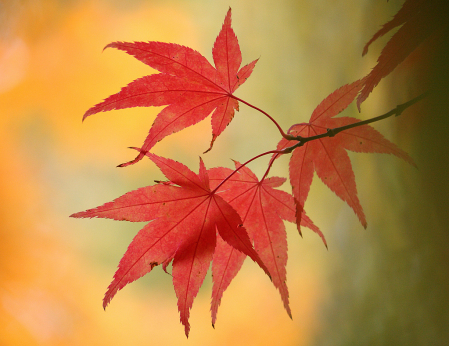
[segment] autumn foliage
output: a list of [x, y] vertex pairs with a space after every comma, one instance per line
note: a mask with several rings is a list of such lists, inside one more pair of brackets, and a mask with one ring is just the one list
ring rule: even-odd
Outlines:
[[[424, 1], [408, 0], [392, 21], [384, 25], [365, 47], [364, 54], [373, 41], [393, 28], [403, 25], [386, 45], [375, 67], [366, 77], [341, 87], [325, 98], [312, 113], [309, 122], [292, 125], [285, 133], [272, 117], [265, 112], [234, 95], [235, 91], [250, 77], [257, 60], [241, 67], [242, 57], [237, 38], [231, 26], [231, 9], [212, 48], [214, 67], [197, 51], [177, 44], [157, 42], [114, 42], [105, 47], [123, 50], [161, 73], [139, 78], [88, 110], [82, 120], [99, 112], [132, 107], [166, 106], [157, 116], [145, 140], [134, 159], [119, 166], [135, 164], [146, 156], [158, 166], [167, 180], [129, 192], [104, 205], [71, 215], [77, 218], [105, 218], [135, 222], [148, 222], [133, 239], [122, 259], [103, 300], [104, 308], [120, 289], [148, 273], [160, 265], [165, 272], [170, 264], [180, 317], [187, 336], [190, 330], [189, 320], [190, 309], [211, 263], [213, 281], [211, 307], [212, 325], [216, 323], [218, 309], [224, 292], [238, 272], [247, 256], [259, 265], [279, 291], [285, 310], [292, 317], [286, 280], [287, 244], [284, 221], [295, 223], [301, 235], [301, 227], [307, 227], [317, 234], [327, 246], [324, 235], [306, 214], [304, 210], [314, 173], [339, 197], [351, 207], [365, 229], [367, 221], [357, 194], [355, 178], [347, 152], [392, 154], [413, 165], [413, 161], [408, 154], [386, 139], [368, 123], [379, 119], [362, 122], [352, 117], [336, 117], [358, 97], [357, 104], [359, 108], [373, 88], [425, 39], [440, 27], [443, 19], [427, 26], [435, 7], [426, 8]], [[197, 174], [181, 163], [155, 155], [151, 151], [156, 144], [167, 136], [199, 122], [211, 114], [212, 136], [209, 151], [217, 138], [231, 121], [241, 103], [258, 110], [272, 121], [279, 130], [281, 137], [276, 147], [243, 163], [235, 162], [235, 168], [220, 167], [206, 168], [201, 158]], [[291, 154], [288, 173], [293, 194], [278, 189], [287, 179], [280, 177], [269, 177], [270, 168], [279, 156]], [[245, 165], [263, 155], [272, 155], [266, 173], [260, 179]], [[398, 109], [390, 112], [385, 116], [398, 115], [419, 98]]]

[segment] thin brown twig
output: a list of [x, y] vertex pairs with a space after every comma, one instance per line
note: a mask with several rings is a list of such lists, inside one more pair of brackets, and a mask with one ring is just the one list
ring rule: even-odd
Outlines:
[[331, 129], [327, 129], [327, 132], [319, 135], [307, 137], [300, 137], [302, 136], [293, 137], [292, 140], [296, 140], [299, 142], [294, 145], [283, 149], [283, 153], [290, 153], [296, 148], [302, 146], [306, 143], [310, 141], [326, 137], [332, 137], [345, 130], [356, 127], [364, 125], [384, 119], [389, 117], [393, 115], [397, 116], [401, 115], [404, 110], [421, 100], [427, 96], [428, 96], [428, 92], [426, 92], [409, 101], [402, 104], [398, 105], [393, 109], [386, 113], [382, 115], [372, 118], [347, 125]]

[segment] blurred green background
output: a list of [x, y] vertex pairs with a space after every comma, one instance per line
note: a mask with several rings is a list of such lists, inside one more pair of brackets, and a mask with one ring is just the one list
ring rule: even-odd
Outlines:
[[[105, 312], [101, 307], [103, 295], [129, 242], [143, 224], [98, 220], [69, 219], [70, 214], [105, 203], [132, 189], [147, 185], [163, 176], [148, 159], [122, 170], [114, 167], [135, 157], [127, 147], [141, 145], [159, 108], [139, 108], [96, 114], [81, 124], [83, 112], [129, 82], [154, 71], [125, 53], [102, 47], [113, 41], [162, 41], [182, 44], [194, 48], [211, 60], [211, 48], [230, 5], [233, 11], [233, 26], [240, 43], [244, 64], [260, 57], [251, 77], [235, 95], [270, 113], [286, 131], [290, 125], [307, 121], [316, 105], [333, 90], [366, 75], [373, 66], [386, 38], [375, 43], [366, 57], [360, 58], [364, 43], [402, 6], [402, 2], [355, 1], [231, 0], [154, 1], [20, 0], [0, 2], [0, 189], [1, 193], [0, 292], [0, 345], [406, 345], [449, 345], [448, 169], [448, 141], [447, 94], [440, 95], [439, 102], [424, 102], [397, 118], [379, 122], [373, 126], [415, 158], [418, 170], [389, 155], [351, 154], [361, 203], [369, 221], [365, 231], [352, 211], [315, 178], [305, 210], [327, 237], [330, 250], [326, 250], [318, 237], [306, 228], [301, 239], [293, 225], [288, 223], [289, 259], [287, 270], [293, 321], [285, 313], [278, 293], [256, 264], [247, 262], [224, 295], [214, 330], [211, 326], [209, 306], [212, 282], [208, 276], [193, 305], [190, 321], [192, 329], [187, 341], [180, 321], [170, 277], [158, 269], [119, 292]], [[165, 139], [154, 148], [155, 153], [181, 161], [197, 172], [200, 154], [208, 167], [232, 165], [231, 158], [242, 162], [260, 153], [275, 148], [280, 135], [268, 119], [242, 104], [239, 112], [208, 154], [202, 155], [211, 139], [210, 119]], [[379, 115], [417, 95], [407, 65], [380, 83], [358, 113], [354, 104], [344, 113], [364, 119]], [[287, 157], [276, 163], [270, 174], [287, 177]], [[261, 177], [269, 159], [263, 158], [249, 166]], [[441, 85], [447, 85], [447, 70], [438, 74]], [[444, 71], [444, 64], [434, 70]]]

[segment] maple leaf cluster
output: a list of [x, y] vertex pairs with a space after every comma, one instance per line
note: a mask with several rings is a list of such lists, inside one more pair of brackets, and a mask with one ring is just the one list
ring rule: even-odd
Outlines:
[[[166, 106], [157, 116], [148, 134], [135, 159], [119, 166], [123, 167], [137, 162], [146, 156], [158, 166], [168, 180], [129, 192], [111, 202], [70, 216], [77, 218], [105, 218], [135, 222], [149, 221], [134, 238], [121, 260], [103, 301], [104, 309], [120, 289], [160, 266], [166, 271], [171, 263], [173, 280], [181, 320], [187, 337], [191, 328], [188, 319], [193, 302], [211, 264], [213, 281], [211, 306], [212, 324], [216, 322], [218, 308], [224, 292], [238, 272], [247, 256], [259, 265], [279, 291], [285, 310], [292, 317], [286, 280], [287, 244], [284, 221], [295, 223], [301, 235], [301, 226], [307, 227], [319, 235], [327, 247], [324, 235], [306, 214], [304, 208], [314, 173], [339, 197], [352, 208], [363, 226], [367, 228], [367, 222], [357, 195], [355, 179], [347, 151], [366, 153], [385, 153], [392, 154], [412, 164], [412, 159], [368, 124], [351, 117], [335, 117], [349, 106], [359, 94], [358, 107], [380, 80], [389, 73], [401, 60], [394, 51], [408, 22], [412, 22], [413, 6], [422, 6], [422, 1], [408, 0], [395, 18], [384, 26], [367, 44], [365, 51], [370, 43], [394, 27], [406, 23], [395, 35], [382, 53], [379, 63], [368, 76], [339, 88], [324, 99], [313, 112], [308, 123], [294, 124], [285, 134], [271, 116], [233, 94], [250, 76], [258, 60], [241, 67], [242, 57], [237, 38], [231, 26], [231, 8], [227, 13], [221, 30], [212, 48], [214, 67], [197, 51], [177, 44], [157, 42], [115, 42], [106, 46], [124, 51], [160, 72], [137, 79], [85, 112], [83, 119], [99, 112], [132, 107]], [[176, 161], [158, 156], [151, 152], [156, 143], [171, 134], [197, 123], [211, 114], [212, 136], [209, 151], [217, 137], [221, 134], [239, 109], [239, 101], [270, 117], [283, 135], [274, 150], [256, 156], [244, 163], [235, 162], [235, 169], [220, 167], [207, 169], [201, 158], [198, 174]], [[279, 177], [268, 177], [269, 170], [278, 157], [292, 152], [289, 171], [292, 194], [278, 189], [287, 179]], [[264, 155], [272, 155], [266, 174], [259, 180], [246, 164]], [[401, 50], [403, 56], [413, 47], [409, 45]]]

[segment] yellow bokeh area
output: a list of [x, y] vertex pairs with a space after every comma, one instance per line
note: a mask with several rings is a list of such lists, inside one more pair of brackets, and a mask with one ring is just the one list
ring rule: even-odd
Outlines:
[[[162, 176], [152, 164], [142, 161], [138, 166], [117, 170], [116, 165], [132, 158], [134, 154], [126, 147], [141, 144], [158, 110], [141, 108], [99, 114], [82, 123], [81, 118], [86, 110], [134, 79], [155, 71], [123, 53], [110, 49], [101, 51], [108, 42], [148, 40], [180, 43], [204, 51], [209, 58], [214, 38], [218, 33], [227, 9], [225, 4], [210, 23], [198, 23], [188, 4], [142, 1], [133, 3], [98, 1], [22, 1], [3, 3], [0, 49], [1, 177], [2, 214], [0, 276], [0, 344], [5, 345], [125, 345], [178, 345], [187, 343], [179, 318], [170, 276], [155, 272], [121, 292], [105, 312], [101, 306], [102, 297], [121, 257], [132, 237], [142, 225], [99, 220], [76, 220], [68, 218], [71, 213], [99, 205], [131, 189], [149, 184]], [[265, 342], [275, 343], [282, 340], [308, 341], [314, 328], [319, 286], [317, 277], [298, 284], [301, 295], [308, 296], [305, 300], [295, 295], [302, 309], [297, 309], [297, 319], [311, 321], [298, 328], [287, 316], [277, 293], [260, 270], [249, 263], [246, 275], [242, 273], [226, 294], [215, 331], [210, 325], [210, 276], [195, 301], [190, 320], [192, 327], [189, 343], [200, 345], [209, 344], [224, 345], [233, 344], [258, 345]], [[210, 142], [210, 124], [206, 121], [183, 132], [158, 147], [157, 154], [175, 157], [197, 171], [198, 157]], [[200, 30], [210, 30], [214, 31], [207, 42]], [[217, 144], [217, 157], [227, 145]], [[229, 155], [222, 164], [230, 166]], [[267, 314], [271, 321], [267, 326]]]
[[[235, 94], [272, 115], [286, 131], [290, 125], [307, 121], [315, 106], [334, 89], [364, 76], [374, 65], [384, 39], [374, 46], [367, 57], [360, 58], [364, 43], [401, 5], [395, 1], [380, 5], [375, 1], [163, 0], [0, 0], [0, 345], [380, 345], [443, 344], [449, 342], [447, 304], [447, 255], [439, 246], [447, 243], [443, 204], [447, 202], [447, 187], [432, 182], [444, 180], [441, 168], [447, 166], [447, 153], [429, 156], [447, 143], [421, 146], [420, 140], [432, 141], [432, 134], [421, 134], [419, 126], [439, 127], [429, 121], [389, 120], [374, 126], [386, 136], [404, 147], [423, 168], [420, 172], [387, 155], [351, 154], [361, 201], [369, 223], [366, 232], [350, 209], [315, 178], [305, 209], [327, 237], [329, 250], [306, 228], [301, 239], [294, 225], [288, 223], [289, 258], [287, 273], [293, 321], [285, 313], [279, 294], [259, 267], [247, 261], [224, 295], [214, 330], [211, 325], [210, 308], [211, 278], [209, 273], [192, 306], [188, 340], [180, 323], [171, 277], [158, 268], [119, 292], [104, 312], [101, 300], [131, 239], [144, 224], [94, 219], [71, 219], [68, 215], [106, 203], [126, 192], [164, 178], [155, 165], [147, 159], [127, 168], [115, 168], [136, 156], [128, 147], [141, 145], [160, 108], [135, 108], [96, 114], [81, 122], [84, 112], [135, 79], [156, 72], [122, 51], [102, 48], [112, 41], [158, 41], [178, 43], [196, 49], [211, 61], [211, 50], [229, 6], [245, 64], [260, 58], [252, 75]], [[178, 160], [197, 173], [199, 155], [208, 167], [232, 166], [231, 158], [243, 162], [275, 147], [280, 138], [276, 127], [264, 116], [242, 104], [239, 112], [215, 143], [212, 151], [203, 155], [211, 140], [210, 118], [165, 139], [155, 146], [154, 153]], [[409, 99], [406, 88], [399, 90], [390, 78], [377, 88], [358, 114], [352, 104], [345, 115], [366, 118], [376, 116]], [[272, 168], [271, 175], [288, 177], [288, 158], [282, 158]], [[249, 165], [261, 178], [267, 165], [267, 156]], [[427, 232], [429, 238], [420, 238], [420, 232]], [[435, 191], [443, 192], [432, 200]], [[288, 183], [281, 188], [291, 191]]]

